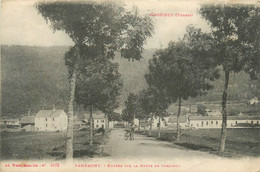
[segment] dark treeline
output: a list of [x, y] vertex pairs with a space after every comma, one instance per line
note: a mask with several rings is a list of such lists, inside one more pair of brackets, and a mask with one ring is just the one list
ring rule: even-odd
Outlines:
[[[1, 93], [2, 97], [1, 110], [3, 116], [16, 117], [27, 114], [29, 109], [32, 113], [36, 113], [41, 109], [52, 109], [54, 104], [57, 109], [63, 109], [67, 110], [69, 95], [69, 89], [68, 72], [64, 62], [64, 54], [70, 48], [65, 46], [45, 47], [21, 46], [7, 46], [5, 45], [1, 47], [2, 54], [1, 79]], [[127, 98], [128, 94], [132, 92], [137, 92], [147, 87], [144, 76], [148, 69], [148, 62], [155, 50], [154, 49], [144, 50], [143, 56], [144, 58], [139, 61], [129, 61], [120, 57], [119, 53], [115, 58], [114, 61], [119, 63], [119, 72], [121, 73], [124, 82], [122, 92], [120, 98], [121, 106]], [[228, 97], [229, 100], [247, 100], [257, 95], [258, 91], [254, 89], [256, 81], [251, 81], [248, 75], [243, 72], [230, 75], [230, 93]], [[208, 92], [208, 94], [194, 99], [193, 101], [221, 101], [221, 90], [223, 87], [223, 76], [218, 80], [214, 81], [214, 89]]]

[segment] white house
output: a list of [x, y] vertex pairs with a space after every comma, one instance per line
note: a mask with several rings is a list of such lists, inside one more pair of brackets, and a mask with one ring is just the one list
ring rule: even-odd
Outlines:
[[[94, 111], [92, 115], [93, 117], [93, 127], [94, 129], [103, 128], [107, 128], [108, 126], [108, 119], [104, 113], [100, 111], [95, 111], [95, 113]], [[83, 121], [89, 122], [90, 116], [90, 114], [89, 113], [85, 113], [85, 120]]]
[[[220, 116], [190, 116], [188, 122], [189, 120], [189, 123], [190, 127], [195, 128], [221, 128], [222, 126], [222, 117]], [[259, 125], [260, 117], [260, 116], [248, 116], [240, 115], [238, 116], [227, 116], [227, 128], [244, 128], [248, 126], [249, 127], [255, 125]]]
[[251, 105], [255, 105], [259, 103], [258, 97], [255, 97], [251, 99], [247, 102]]
[[19, 127], [20, 123], [19, 124], [19, 119], [4, 119], [2, 122], [2, 124], [6, 125], [7, 128], [10, 128]]
[[[160, 122], [160, 127], [163, 128], [167, 126], [167, 119], [169, 118], [163, 118], [165, 119], [160, 118], [157, 116], [158, 117], [153, 117], [152, 124], [153, 129], [154, 127], [158, 127], [159, 125]], [[146, 125], [150, 126], [151, 118], [147, 118], [149, 119], [146, 121]], [[144, 121], [142, 119], [142, 126], [145, 125]]]
[[35, 118], [35, 128], [36, 128], [40, 131], [63, 131], [67, 130], [68, 124], [68, 118], [66, 114], [63, 110], [57, 110], [53, 109], [55, 110], [40, 110], [37, 114]]

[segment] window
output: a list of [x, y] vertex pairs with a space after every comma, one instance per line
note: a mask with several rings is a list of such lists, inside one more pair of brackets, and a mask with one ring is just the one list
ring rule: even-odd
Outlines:
[[216, 121], [216, 125], [218, 125], [218, 121]]
[[253, 124], [253, 121], [251, 121], [251, 124]]
[[101, 120], [102, 123], [104, 123], [104, 120]]
[[46, 120], [47, 122], [47, 117]]
[[96, 125], [96, 128], [100, 127], [98, 126], [100, 125]]
[[102, 128], [104, 128], [104, 124], [102, 124]]
[[237, 121], [235, 121], [235, 124], [237, 124]]
[[100, 120], [97, 120], [97, 124], [99, 121]]
[[259, 121], [257, 121], [257, 124], [259, 124]]
[[55, 121], [55, 118], [53, 118], [53, 121]]
[[213, 124], [213, 121], [211, 121], [211, 124]]
[[201, 123], [201, 126], [203, 126], [203, 120]]
[[208, 125], [208, 121], [206, 121], [206, 125]]

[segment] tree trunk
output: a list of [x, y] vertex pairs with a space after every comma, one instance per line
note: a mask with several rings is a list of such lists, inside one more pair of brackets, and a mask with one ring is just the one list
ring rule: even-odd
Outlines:
[[176, 141], [179, 142], [180, 140], [180, 128], [179, 119], [181, 111], [181, 98], [179, 95], [179, 104], [178, 108], [177, 121], [177, 136]]
[[140, 125], [140, 120], [139, 118], [139, 123], [138, 130], [140, 133], [141, 123]]
[[92, 115], [93, 111], [93, 108], [91, 104], [90, 109], [90, 123], [89, 138], [89, 145], [92, 146], [93, 146], [93, 113]]
[[77, 68], [77, 63], [74, 68], [74, 69], [70, 84], [71, 89], [70, 92], [70, 97], [68, 111], [68, 122], [67, 137], [67, 141], [66, 156], [66, 160], [72, 160], [73, 158], [73, 130], [74, 114], [73, 115], [74, 110], [73, 106], [74, 104], [75, 90], [76, 86]]
[[227, 124], [227, 110], [226, 106], [227, 98], [227, 92], [229, 80], [229, 71], [228, 69], [224, 69], [225, 71], [225, 78], [224, 89], [222, 99], [222, 122], [221, 137], [220, 141], [219, 152], [222, 153], [225, 151], [226, 132]]
[[144, 129], [144, 135], [146, 132], [146, 124], [145, 122]]
[[161, 128], [160, 116], [159, 115], [159, 120], [158, 133], [158, 138], [160, 138], [161, 130], [160, 132]]
[[152, 128], [153, 118], [153, 114], [151, 114], [150, 127], [149, 132], [149, 136], [153, 135], [152, 134]]

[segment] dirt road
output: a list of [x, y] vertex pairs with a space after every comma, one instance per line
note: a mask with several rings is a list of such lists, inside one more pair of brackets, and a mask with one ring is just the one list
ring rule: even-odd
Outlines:
[[228, 172], [230, 171], [239, 171], [243, 172], [250, 171], [259, 171], [259, 166], [255, 164], [260, 164], [260, 159], [256, 158], [231, 159], [227, 158], [223, 158], [216, 155], [210, 154], [205, 152], [189, 150], [175, 145], [169, 142], [156, 140], [155, 138], [148, 137], [141, 135], [135, 135], [135, 141], [125, 140], [124, 137], [124, 129], [113, 129], [109, 135], [109, 137], [104, 146], [103, 144], [105, 156], [88, 160], [88, 163], [101, 164], [102, 169], [106, 170], [110, 169], [113, 171], [132, 170], [137, 171], [190, 171], [196, 172], [207, 171], [215, 172], [224, 171]]
[[104, 152], [109, 155], [109, 157], [114, 159], [116, 158], [123, 159], [127, 158], [128, 159], [139, 159], [148, 158], [165, 159], [186, 158], [184, 157], [193, 158], [193, 157], [200, 158], [215, 158], [216, 156], [204, 152], [187, 150], [178, 146], [174, 145], [173, 143], [162, 141], [156, 140], [155, 138], [143, 136], [144, 135], [135, 134], [135, 139], [134, 141], [126, 140], [124, 138], [124, 130], [122, 129], [113, 129], [110, 134], [109, 139], [104, 148]]

